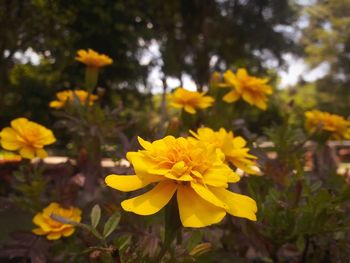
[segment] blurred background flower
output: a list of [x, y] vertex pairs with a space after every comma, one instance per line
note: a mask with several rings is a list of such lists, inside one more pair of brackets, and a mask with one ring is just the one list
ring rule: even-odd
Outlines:
[[87, 105], [91, 106], [98, 98], [98, 96], [91, 94], [89, 95], [87, 91], [83, 90], [67, 90], [56, 93], [57, 100], [51, 101], [50, 104], [49, 104], [51, 108], [60, 108], [64, 107], [67, 103], [72, 104], [76, 101], [78, 101], [80, 105], [85, 105], [86, 101], [89, 97], [89, 103], [87, 103]]
[[55, 142], [56, 140], [51, 130], [46, 128], [41, 125], [31, 121], [25, 118], [18, 118], [10, 122], [12, 127], [6, 127], [1, 130], [0, 135], [1, 141], [1, 145], [4, 149], [12, 151], [18, 151], [20, 155], [24, 158], [31, 159], [35, 157], [45, 158], [49, 154], [44, 150], [44, 146], [49, 145]]
[[182, 109], [188, 113], [193, 114], [195, 114], [197, 109], [205, 109], [211, 106], [214, 102], [214, 98], [213, 98], [209, 96], [205, 96], [205, 93], [201, 93], [193, 91], [190, 91], [180, 87], [176, 89], [173, 93], [168, 96], [168, 100], [169, 100], [171, 106], [177, 108]]
[[113, 61], [111, 58], [104, 54], [100, 54], [97, 52], [91, 49], [86, 50], [78, 50], [76, 60], [84, 64], [89, 67], [98, 68], [100, 68], [109, 65], [113, 63]]
[[[33, 228], [32, 232], [37, 235], [45, 235], [48, 240], [56, 240], [62, 237], [67, 237], [72, 235], [75, 230], [75, 226], [69, 223], [71, 221], [77, 223], [81, 222], [81, 215], [82, 211], [78, 208], [74, 207], [69, 207], [67, 208], [61, 207], [58, 203], [54, 202], [48, 205], [43, 211], [35, 215], [33, 219], [33, 223], [39, 227], [34, 229]], [[67, 220], [67, 223], [63, 223], [54, 219], [55, 216], [57, 216], [62, 220]]]

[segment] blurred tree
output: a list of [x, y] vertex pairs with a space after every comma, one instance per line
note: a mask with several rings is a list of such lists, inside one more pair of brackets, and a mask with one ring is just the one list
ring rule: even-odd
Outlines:
[[[147, 20], [142, 18], [144, 7], [136, 1], [120, 2], [82, 0], [78, 1], [51, 1], [47, 0], [27, 1], [0, 1], [0, 25], [2, 29], [0, 33], [0, 75], [0, 101], [2, 116], [2, 124], [6, 123], [16, 116], [25, 114], [29, 117], [35, 115], [38, 121], [45, 121], [38, 115], [33, 114], [33, 109], [46, 111], [49, 100], [54, 97], [56, 91], [62, 89], [81, 87], [84, 67], [80, 66], [74, 59], [77, 50], [81, 48], [91, 48], [109, 55], [115, 60], [113, 66], [106, 70], [100, 82], [102, 86], [117, 89], [130, 87], [135, 89], [135, 83], [145, 82], [148, 72], [147, 67], [140, 65], [138, 60], [142, 51], [142, 47], [139, 42], [140, 37], [147, 38]], [[16, 58], [16, 54], [20, 55], [30, 48], [42, 58], [40, 65], [36, 66], [26, 65], [24, 61]], [[144, 100], [144, 96], [133, 97]], [[29, 73], [31, 81], [27, 82]], [[43, 81], [43, 79], [50, 79], [50, 81]], [[114, 96], [105, 96], [106, 99]], [[35, 99], [38, 103], [32, 104]], [[40, 97], [40, 93], [45, 95]]]
[[[295, 43], [294, 36], [286, 34], [285, 30], [287, 26], [292, 26], [298, 17], [298, 7], [285, 0], [274, 0], [264, 1], [254, 0], [240, 1], [236, 0], [222, 1], [211, 0], [207, 1], [190, 0], [182, 1], [153, 1], [148, 2], [149, 10], [153, 8], [151, 19], [154, 29], [158, 35], [158, 42], [160, 49], [162, 63], [160, 65], [163, 76], [163, 95], [167, 92], [166, 78], [170, 76], [179, 79], [182, 86], [182, 74], [189, 74], [195, 82], [199, 90], [203, 90], [208, 82], [211, 73], [215, 70], [223, 71], [231, 67], [247, 67], [251, 73], [266, 73], [266, 60], [273, 60], [283, 64], [282, 54], [286, 52], [298, 52], [298, 48]], [[278, 119], [278, 112], [272, 109], [269, 118]], [[254, 122], [260, 118], [262, 114], [255, 114]], [[250, 125], [257, 127], [259, 125]], [[223, 111], [223, 115], [227, 114]]]
[[302, 42], [305, 49], [307, 62], [313, 67], [317, 67], [321, 64], [327, 65], [329, 69], [326, 75], [315, 83], [318, 91], [328, 95], [322, 99], [318, 103], [319, 108], [341, 114], [348, 114], [350, 109], [348, 102], [350, 98], [350, 0], [332, 0], [330, 1], [320, 0], [305, 9], [309, 22], [303, 33]]
[[29, 1], [11, 0], [2, 0], [0, 3], [0, 28], [1, 26], [0, 37], [0, 98], [3, 96], [6, 89], [10, 89], [10, 79], [9, 81], [10, 72], [14, 65], [22, 62], [15, 58], [19, 52], [23, 53], [30, 48], [42, 55], [47, 56], [50, 50], [56, 47], [53, 40], [60, 39], [59, 46], [64, 46], [65, 40], [62, 36], [64, 33], [64, 26], [69, 15], [69, 10], [58, 10], [58, 6], [54, 1], [38, 0]]
[[239, 1], [235, 0], [227, 1], [217, 1], [213, 0], [207, 1], [190, 0], [188, 1], [150, 1], [149, 6], [155, 8], [152, 18], [152, 23], [159, 36], [159, 43], [163, 61], [163, 71], [165, 75], [181, 78], [182, 73], [186, 73], [193, 77], [200, 90], [208, 82], [210, 71], [217, 69], [225, 70], [232, 65], [249, 67], [254, 71], [260, 71], [267, 59], [276, 59], [282, 63], [282, 53], [296, 51], [295, 41], [278, 28], [288, 25], [292, 25], [297, 17], [297, 7], [289, 4], [290, 1], [280, 0], [259, 1], [255, 0]]
[[[107, 87], [106, 102], [130, 104], [130, 98], [141, 101], [132, 105], [142, 105], [148, 101], [149, 96], [143, 96], [144, 91], [149, 93], [150, 89], [147, 79], [150, 70], [156, 66], [160, 66], [163, 73], [164, 90], [166, 91], [166, 78], [171, 75], [181, 80], [183, 73], [189, 74], [195, 81], [201, 90], [208, 81], [210, 72], [215, 69], [224, 70], [231, 66], [247, 66], [253, 74], [263, 71], [266, 60], [274, 59], [282, 63], [282, 53], [296, 51], [294, 39], [283, 32], [283, 27], [292, 25], [298, 15], [296, 7], [285, 0], [232, 0], [220, 1], [216, 0], [202, 1], [195, 0], [169, 1], [150, 0], [140, 1], [132, 0], [128, 1], [88, 0], [69, 1], [65, 0], [58, 1], [40, 0], [14, 1], [4, 0], [0, 2], [0, 25], [2, 29], [0, 33], [0, 52], [1, 96], [8, 98], [7, 93], [27, 94], [7, 103], [1, 103], [1, 111], [8, 113], [1, 122], [7, 122], [16, 115], [21, 114], [20, 105], [26, 105], [27, 115], [31, 117], [30, 109], [37, 108], [47, 109], [47, 100], [35, 105], [30, 103], [31, 92], [33, 83], [44, 90], [45, 97], [53, 97], [56, 90], [81, 87], [83, 70], [73, 59], [77, 50], [81, 48], [92, 48], [99, 52], [109, 54], [115, 61], [112, 66], [104, 69], [100, 83], [102, 87]], [[31, 76], [32, 81], [28, 83], [25, 76], [30, 68], [14, 58], [16, 53], [25, 51], [30, 47], [43, 58], [42, 63]], [[152, 56], [146, 62], [142, 60], [151, 43], [156, 43], [160, 51], [160, 58]], [[53, 77], [42, 77], [49, 74], [49, 68]], [[120, 97], [124, 101], [112, 101]], [[48, 78], [51, 81], [41, 81]]]

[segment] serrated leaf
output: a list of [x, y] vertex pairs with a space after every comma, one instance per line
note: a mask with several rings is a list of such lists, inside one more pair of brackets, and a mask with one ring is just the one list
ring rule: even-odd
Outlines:
[[114, 213], [108, 220], [104, 226], [103, 233], [103, 237], [106, 238], [115, 230], [119, 223], [120, 219], [120, 214], [118, 213]]
[[96, 228], [100, 220], [101, 216], [101, 210], [99, 205], [97, 204], [92, 208], [90, 216], [91, 222], [92, 227], [95, 228]]

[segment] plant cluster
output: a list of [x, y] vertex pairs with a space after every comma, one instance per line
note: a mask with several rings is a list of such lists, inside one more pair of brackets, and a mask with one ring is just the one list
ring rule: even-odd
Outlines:
[[[101, 103], [104, 93], [98, 83], [102, 68], [114, 63], [110, 57], [89, 49], [78, 51], [76, 60], [86, 65], [84, 87], [59, 91], [49, 104], [57, 119], [56, 125], [50, 129], [20, 116], [0, 131], [0, 144], [4, 151], [0, 157], [0, 167], [4, 173], [1, 193], [3, 202], [2, 225], [10, 227], [2, 236], [0, 259], [27, 260], [34, 262], [294, 262], [342, 262], [350, 257], [349, 236], [350, 220], [348, 216], [350, 195], [347, 176], [349, 172], [339, 161], [333, 139], [339, 141], [350, 138], [350, 122], [341, 116], [315, 110], [299, 115], [293, 111], [293, 103], [279, 106], [284, 110], [282, 124], [272, 126], [261, 134], [251, 134], [244, 121], [256, 111], [266, 111], [275, 96], [269, 78], [250, 75], [247, 69], [238, 68], [236, 72], [230, 69], [222, 73], [214, 72], [205, 91], [190, 91], [180, 86], [165, 98], [169, 104], [160, 122], [156, 122], [154, 137], [146, 138], [142, 133], [134, 142], [121, 131], [127, 124], [123, 110], [108, 108]], [[56, 130], [66, 135], [71, 151], [67, 162], [53, 164], [48, 161], [55, 158], [55, 150], [48, 150], [60, 137]], [[109, 155], [111, 166], [103, 165]], [[302, 125], [294, 120], [303, 118]]]

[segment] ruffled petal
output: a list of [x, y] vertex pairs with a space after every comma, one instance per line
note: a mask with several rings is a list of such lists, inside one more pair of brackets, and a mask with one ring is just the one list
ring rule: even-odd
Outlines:
[[158, 166], [151, 160], [146, 156], [142, 152], [128, 152], [127, 157], [127, 158], [132, 164], [136, 174], [144, 181], [149, 183], [153, 182], [157, 182], [161, 180], [164, 177], [156, 174], [151, 174], [150, 171]]

